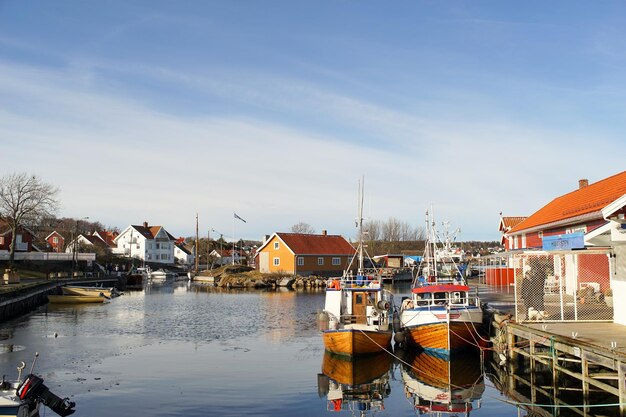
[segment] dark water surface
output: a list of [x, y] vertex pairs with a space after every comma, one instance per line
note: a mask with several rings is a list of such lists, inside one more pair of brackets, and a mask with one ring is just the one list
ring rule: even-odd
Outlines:
[[[40, 353], [36, 368], [52, 392], [76, 402], [76, 416], [271, 416], [288, 415], [301, 416], [360, 415], [359, 410], [328, 411], [328, 379], [322, 375], [322, 369], [336, 369], [336, 363], [325, 362], [323, 343], [316, 325], [316, 314], [324, 305], [324, 292], [259, 291], [223, 291], [182, 282], [160, 287], [148, 287], [143, 291], [128, 292], [106, 304], [73, 306], [47, 305], [27, 316], [0, 325], [0, 343], [4, 345], [0, 358], [1, 372], [12, 378], [20, 361], [26, 362], [28, 370], [36, 351]], [[384, 410], [368, 410], [364, 415], [407, 416], [419, 414], [407, 390], [405, 378], [410, 376], [396, 359], [389, 364], [387, 391], [382, 396]], [[518, 409], [502, 401], [506, 399], [485, 376], [479, 409], [472, 410], [471, 416], [518, 416]], [[395, 288], [398, 305], [400, 296], [408, 288]], [[473, 371], [463, 370], [464, 376], [473, 375]], [[45, 415], [55, 415], [48, 409]]]

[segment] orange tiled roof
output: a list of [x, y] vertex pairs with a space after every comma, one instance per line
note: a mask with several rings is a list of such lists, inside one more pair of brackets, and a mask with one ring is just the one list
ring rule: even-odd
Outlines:
[[620, 173], [556, 198], [513, 228], [510, 233], [514, 233], [564, 220], [571, 219], [583, 215], [597, 213], [601, 217], [600, 211], [609, 204], [626, 194], [626, 171]]
[[527, 216], [509, 217], [511, 216], [507, 217], [503, 217], [501, 218], [501, 222], [500, 231], [507, 231], [523, 221], [527, 218]]
[[280, 232], [276, 235], [284, 241], [287, 246], [296, 254], [301, 255], [352, 255], [356, 252], [354, 248], [346, 239], [339, 235], [324, 235], [312, 234], [290, 233], [284, 233]]

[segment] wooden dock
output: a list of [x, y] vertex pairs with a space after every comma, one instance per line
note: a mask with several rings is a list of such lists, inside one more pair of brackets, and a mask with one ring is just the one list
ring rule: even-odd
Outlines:
[[[592, 407], [591, 393], [604, 392], [615, 396], [614, 407], [618, 407], [620, 416], [626, 416], [626, 326], [613, 323], [587, 323], [581, 322], [557, 323], [549, 322], [528, 324], [506, 323], [502, 330], [500, 339], [496, 341], [497, 347], [507, 354], [507, 361], [514, 368], [520, 356], [529, 361], [531, 376], [528, 381], [513, 376], [509, 383], [512, 393], [530, 404], [536, 403], [536, 397], [551, 398], [551, 402], [561, 407], [572, 407], [580, 416], [596, 415], [586, 407]], [[558, 382], [563, 375], [572, 378], [580, 382], [580, 401], [577, 405], [582, 407], [571, 406], [562, 401], [559, 394], [563, 389]], [[542, 384], [535, 384], [534, 371], [540, 365], [552, 372], [551, 396]], [[531, 408], [540, 415], [544, 415], [545, 409]], [[521, 385], [526, 386], [522, 389], [515, 389]], [[511, 374], [515, 375], [515, 369], [511, 369]]]

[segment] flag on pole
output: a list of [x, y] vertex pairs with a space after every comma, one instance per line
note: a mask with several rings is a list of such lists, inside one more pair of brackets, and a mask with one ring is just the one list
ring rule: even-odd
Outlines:
[[246, 220], [245, 220], [239, 216], [235, 213], [234, 214], [234, 218], [237, 219], [238, 219], [244, 222], [245, 224], [246, 222]]

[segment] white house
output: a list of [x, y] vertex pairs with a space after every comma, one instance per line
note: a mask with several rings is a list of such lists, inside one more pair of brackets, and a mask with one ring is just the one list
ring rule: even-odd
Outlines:
[[184, 240], [179, 239], [175, 244], [175, 249], [174, 253], [175, 259], [178, 264], [186, 266], [190, 266], [195, 263], [195, 259], [193, 249], [186, 246]]
[[167, 264], [175, 264], [175, 245], [176, 239], [161, 226], [149, 226], [147, 221], [142, 225], [130, 225], [115, 238], [114, 242], [117, 246], [114, 253], [130, 258], [139, 259], [143, 261]]
[[223, 265], [233, 264], [233, 256], [235, 264], [240, 264], [243, 258], [244, 260], [246, 255], [241, 254], [239, 250], [234, 250], [230, 249], [226, 250], [218, 250], [216, 249], [211, 252], [209, 256], [214, 258], [216, 264]]

